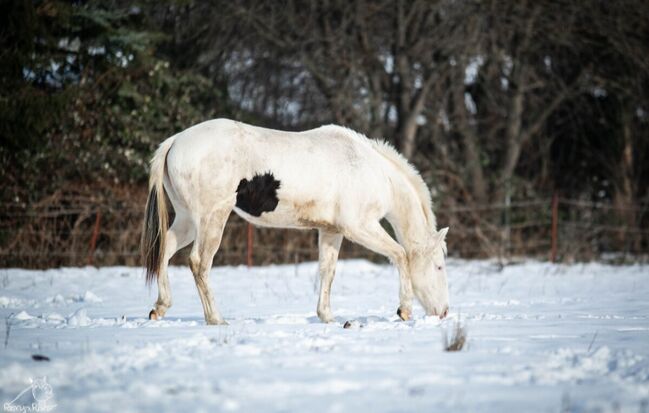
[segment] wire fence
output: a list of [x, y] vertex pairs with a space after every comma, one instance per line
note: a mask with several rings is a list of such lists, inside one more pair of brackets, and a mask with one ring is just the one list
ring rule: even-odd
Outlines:
[[[505, 262], [522, 256], [559, 261], [594, 260], [646, 261], [649, 248], [648, 203], [618, 207], [608, 203], [555, 197], [514, 201], [507, 204], [475, 205], [439, 205], [435, 208], [439, 226], [449, 226], [448, 249], [451, 256], [467, 258], [490, 257]], [[138, 249], [145, 200], [138, 196], [108, 201], [59, 196], [34, 205], [0, 204], [0, 267], [44, 268], [61, 266], [106, 265], [140, 265]], [[288, 263], [318, 260], [317, 231], [306, 231], [260, 228], [254, 228], [233, 213], [225, 230], [221, 247], [214, 260], [215, 265], [265, 265], [271, 263]], [[361, 247], [345, 241], [340, 258], [366, 258], [372, 260], [385, 259]], [[173, 259], [176, 264], [185, 263], [188, 253], [187, 247]]]

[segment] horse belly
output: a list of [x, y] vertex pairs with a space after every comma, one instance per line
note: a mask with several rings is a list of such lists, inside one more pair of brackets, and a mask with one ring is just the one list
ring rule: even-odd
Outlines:
[[337, 218], [330, 207], [325, 207], [320, 203], [313, 199], [309, 200], [299, 201], [280, 198], [276, 208], [271, 211], [263, 212], [258, 215], [254, 215], [247, 211], [238, 207], [234, 209], [237, 214], [248, 221], [259, 226], [281, 228], [308, 229], [323, 229], [332, 232], [340, 232], [341, 230], [337, 222]]
[[321, 186], [312, 185], [310, 190], [277, 177], [271, 171], [263, 174], [257, 174], [250, 179], [242, 179], [237, 189], [237, 201], [234, 209], [236, 213], [248, 221], [256, 225], [269, 227], [296, 228], [306, 229], [311, 228], [319, 228], [333, 231], [338, 229], [337, 220], [340, 208], [335, 192], [332, 188], [323, 191]]

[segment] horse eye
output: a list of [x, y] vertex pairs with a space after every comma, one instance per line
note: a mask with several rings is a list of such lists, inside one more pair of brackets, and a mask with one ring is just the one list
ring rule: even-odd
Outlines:
[[441, 271], [443, 267], [442, 266], [438, 266], [437, 269]]

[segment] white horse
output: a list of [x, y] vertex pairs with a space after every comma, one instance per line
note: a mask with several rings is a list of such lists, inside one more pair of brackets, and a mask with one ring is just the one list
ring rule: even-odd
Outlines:
[[[193, 242], [189, 262], [198, 290], [207, 324], [226, 324], [214, 302], [208, 279], [209, 271], [221, 241], [223, 229], [232, 210], [251, 223], [262, 226], [319, 230], [320, 291], [316, 314], [324, 322], [333, 321], [329, 294], [343, 236], [389, 258], [398, 268], [400, 282], [398, 315], [405, 321], [411, 318], [413, 293], [428, 315], [446, 316], [448, 309], [448, 290], [445, 263], [447, 228], [437, 231], [429, 190], [416, 170], [388, 143], [371, 140], [347, 128], [331, 125], [302, 132], [288, 132], [257, 127], [226, 119], [216, 119], [196, 125], [163, 141], [152, 159], [142, 247], [148, 283], [157, 278], [159, 294], [150, 318], [162, 318], [172, 303], [167, 272], [168, 261], [179, 249]], [[381, 227], [380, 220], [385, 217], [396, 232], [397, 242]], [[169, 227], [165, 193], [176, 212], [173, 224]]]

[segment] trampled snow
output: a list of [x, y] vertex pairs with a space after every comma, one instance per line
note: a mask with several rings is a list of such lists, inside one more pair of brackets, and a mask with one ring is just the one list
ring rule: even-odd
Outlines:
[[[101, 268], [70, 268], [42, 271], [0, 270], [0, 340], [0, 401], [5, 409], [40, 401], [53, 412], [124, 411], [186, 412], [255, 411], [281, 412], [530, 411], [647, 411], [649, 398], [649, 265], [609, 266], [598, 264], [555, 265], [530, 261], [502, 269], [487, 261], [448, 260], [451, 313], [442, 323], [416, 307], [413, 321], [399, 322], [395, 313], [398, 303], [398, 278], [394, 267], [352, 260], [339, 262], [332, 293], [332, 308], [337, 322], [323, 325], [315, 316], [317, 263], [252, 268], [238, 267], [213, 268], [210, 279], [219, 307], [230, 326], [206, 326], [191, 273], [187, 267], [171, 267], [170, 276], [174, 305], [162, 321], [150, 321], [146, 318], [158, 291], [144, 286], [142, 269], [121, 267]], [[457, 319], [467, 326], [468, 342], [461, 352], [445, 352], [442, 343], [444, 334], [452, 330]], [[35, 361], [33, 355], [46, 356], [50, 361]], [[44, 390], [43, 376], [51, 388], [51, 394]]]

